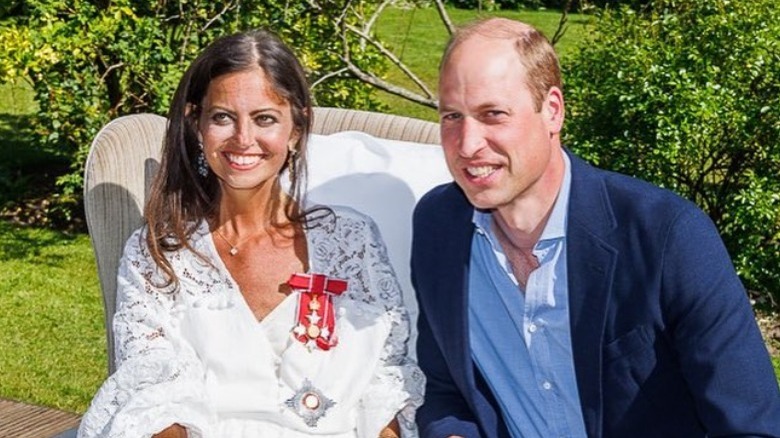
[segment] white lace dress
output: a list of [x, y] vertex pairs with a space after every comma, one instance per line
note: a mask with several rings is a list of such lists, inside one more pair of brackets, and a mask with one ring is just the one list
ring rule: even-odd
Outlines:
[[[113, 322], [116, 339], [117, 371], [103, 384], [81, 422], [78, 437], [147, 437], [176, 422], [186, 427], [190, 437], [284, 437], [375, 438], [399, 411], [403, 436], [415, 436], [414, 411], [421, 404], [425, 377], [407, 355], [409, 321], [402, 302], [401, 293], [376, 226], [365, 216], [345, 208], [334, 208], [335, 215], [320, 220], [306, 231], [311, 272], [348, 280], [347, 291], [333, 298], [339, 343], [329, 350], [309, 349], [290, 334], [297, 318], [297, 292], [290, 295], [264, 319], [258, 323], [217, 253], [207, 225], [201, 222], [191, 241], [192, 247], [212, 260], [216, 266], [205, 264], [184, 249], [168, 256], [181, 282], [178, 291], [159, 290], [160, 277], [146, 245], [143, 230], [136, 231], [127, 242], [118, 275], [117, 311]], [[314, 406], [307, 408], [301, 403], [301, 394], [316, 394]]]

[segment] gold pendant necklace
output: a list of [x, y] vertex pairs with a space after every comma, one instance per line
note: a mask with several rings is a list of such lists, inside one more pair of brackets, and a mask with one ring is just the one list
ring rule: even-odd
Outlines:
[[239, 251], [238, 246], [243, 242], [239, 242], [234, 245], [218, 230], [220, 229], [216, 229], [214, 230], [221, 239], [230, 247], [229, 252], [230, 256], [235, 256]]

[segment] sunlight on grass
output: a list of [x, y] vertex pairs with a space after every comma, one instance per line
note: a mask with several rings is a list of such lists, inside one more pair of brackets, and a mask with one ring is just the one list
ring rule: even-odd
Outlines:
[[0, 306], [3, 310], [0, 327], [0, 396], [75, 412], [83, 412], [105, 376], [107, 370], [102, 306], [94, 260], [87, 235], [70, 236], [56, 231], [22, 228], [0, 221]]
[[[429, 88], [432, 93], [436, 93], [439, 62], [449, 35], [433, 7], [419, 9], [388, 8], [377, 22], [376, 33]], [[551, 39], [558, 26], [561, 15], [560, 11], [500, 11], [479, 15], [475, 10], [447, 9], [450, 16], [456, 26], [482, 16], [501, 16], [527, 22], [539, 28]], [[584, 40], [586, 25], [591, 17], [578, 14], [570, 14], [565, 34], [558, 43], [556, 48], [563, 63], [568, 55], [577, 50], [578, 44]], [[379, 92], [380, 100], [387, 105], [387, 112], [434, 121], [438, 119], [436, 111], [385, 92]], [[390, 82], [397, 83], [422, 94], [416, 87], [398, 68], [392, 67], [386, 76]]]

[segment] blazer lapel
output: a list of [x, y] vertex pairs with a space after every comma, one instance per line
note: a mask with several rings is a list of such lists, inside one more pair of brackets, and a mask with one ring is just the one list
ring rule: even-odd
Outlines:
[[602, 356], [603, 330], [612, 284], [617, 255], [616, 249], [608, 243], [608, 234], [615, 231], [616, 224], [604, 183], [598, 171], [569, 153], [572, 164], [572, 182], [569, 206], [569, 223], [567, 233], [567, 260], [571, 331], [574, 363], [585, 426], [589, 436], [602, 436]]
[[435, 300], [436, 312], [429, 312], [429, 323], [439, 339], [445, 357], [453, 374], [453, 379], [467, 397], [471, 398], [473, 394], [469, 390], [475, 386], [475, 379], [471, 356], [469, 341], [468, 312], [468, 285], [471, 245], [474, 228], [472, 220], [473, 208], [460, 190], [455, 184], [451, 184], [445, 191], [437, 216], [438, 222], [441, 226], [427, 231], [436, 235], [432, 241], [438, 242], [434, 252], [428, 255], [428, 268], [432, 270], [436, 283], [436, 291]]

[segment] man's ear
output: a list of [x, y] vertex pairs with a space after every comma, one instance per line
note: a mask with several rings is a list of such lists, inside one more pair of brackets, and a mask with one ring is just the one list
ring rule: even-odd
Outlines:
[[563, 93], [558, 87], [551, 87], [548, 91], [544, 101], [542, 110], [551, 135], [560, 133], [562, 128], [565, 116], [565, 107]]

